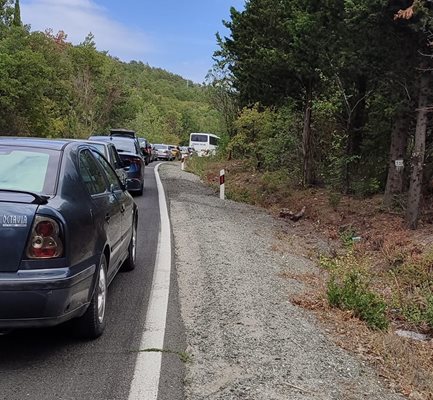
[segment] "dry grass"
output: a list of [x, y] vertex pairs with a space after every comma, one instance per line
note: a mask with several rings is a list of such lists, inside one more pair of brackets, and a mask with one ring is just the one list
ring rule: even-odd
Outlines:
[[[405, 229], [402, 215], [382, 209], [381, 195], [365, 199], [337, 196], [324, 189], [296, 190], [278, 180], [266, 179], [243, 162], [208, 163], [204, 177], [211, 185], [218, 187], [219, 169], [226, 168], [226, 191], [232, 199], [265, 207], [277, 217], [282, 207], [297, 211], [306, 206], [305, 218], [295, 224], [287, 220], [288, 227], [279, 234], [272, 249], [280, 253], [289, 252], [319, 260], [319, 254], [325, 254], [329, 257], [341, 257], [350, 249], [354, 261], [364, 264], [370, 278], [371, 288], [383, 298], [389, 306], [388, 317], [392, 323], [388, 331], [372, 331], [350, 311], [343, 311], [329, 306], [326, 294], [328, 274], [324, 271], [320, 274], [294, 274], [286, 271], [282, 277], [302, 282], [306, 288], [306, 293], [290, 299], [296, 304], [314, 312], [332, 339], [340, 346], [356, 354], [376, 367], [389, 386], [414, 399], [433, 400], [433, 340], [420, 342], [399, 337], [394, 332], [398, 327], [432, 334], [432, 325], [423, 321], [418, 312], [427, 310], [426, 298], [433, 293], [433, 213], [428, 210], [423, 214], [417, 232]], [[353, 245], [351, 239], [354, 235], [362, 238]]]

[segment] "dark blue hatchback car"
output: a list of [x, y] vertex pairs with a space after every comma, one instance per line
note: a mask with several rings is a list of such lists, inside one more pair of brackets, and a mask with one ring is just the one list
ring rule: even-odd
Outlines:
[[89, 137], [89, 140], [96, 141], [106, 142], [114, 144], [121, 159], [126, 167], [127, 181], [126, 185], [129, 192], [140, 195], [142, 195], [144, 187], [144, 179], [145, 161], [137, 139], [127, 136], [118, 136], [114, 135], [108, 136], [100, 136], [96, 135]]
[[107, 287], [121, 266], [130, 270], [135, 268], [138, 208], [106, 159], [89, 144], [74, 141], [24, 138], [0, 138], [0, 330], [25, 327], [51, 326], [73, 319], [72, 324], [82, 337], [95, 338], [102, 334], [105, 326], [105, 314]]

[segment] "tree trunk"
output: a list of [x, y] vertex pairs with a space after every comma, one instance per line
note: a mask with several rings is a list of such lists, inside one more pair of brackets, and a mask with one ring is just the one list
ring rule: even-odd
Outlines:
[[343, 168], [342, 185], [342, 190], [346, 195], [349, 191], [351, 182], [351, 173], [353, 169], [352, 162], [353, 164], [353, 156], [360, 156], [363, 138], [363, 132], [366, 121], [366, 114], [365, 110], [366, 106], [367, 86], [367, 80], [365, 76], [359, 75], [356, 80], [357, 94], [352, 104], [348, 104], [348, 108], [349, 106], [346, 128], [347, 135], [346, 152], [347, 160], [352, 160], [346, 162]]
[[352, 143], [351, 144], [351, 155], [361, 155], [364, 132], [364, 128], [366, 123], [366, 110], [367, 88], [367, 78], [360, 74], [357, 78], [357, 95], [355, 99], [355, 103], [353, 106], [353, 114], [351, 120], [350, 134]]
[[311, 184], [313, 179], [312, 162], [312, 149], [311, 126], [312, 104], [312, 82], [310, 81], [307, 86], [306, 91], [306, 101], [304, 117], [303, 134], [302, 139], [303, 161], [303, 187], [307, 186]]
[[427, 127], [428, 107], [430, 96], [431, 72], [423, 72], [420, 78], [419, 93], [417, 116], [417, 121], [415, 135], [415, 141], [412, 156], [412, 170], [411, 174], [407, 208], [406, 213], [406, 223], [408, 228], [413, 229], [417, 228], [421, 196], [423, 172], [423, 168], [425, 152], [426, 133]]
[[404, 167], [396, 167], [396, 160], [404, 160], [405, 158], [407, 146], [408, 133], [410, 122], [409, 115], [403, 112], [398, 114], [391, 133], [391, 140], [389, 158], [389, 162], [387, 180], [383, 201], [383, 205], [386, 207], [391, 207], [394, 195], [401, 194], [403, 191], [403, 187]]

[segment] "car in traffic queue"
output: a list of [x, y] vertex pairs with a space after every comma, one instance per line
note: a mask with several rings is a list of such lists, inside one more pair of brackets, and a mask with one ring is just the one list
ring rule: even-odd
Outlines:
[[157, 150], [155, 148], [153, 144], [149, 143], [150, 149], [151, 158], [151, 162], [156, 161], [158, 159], [157, 156]]
[[152, 149], [147, 139], [138, 137], [138, 139], [141, 150], [142, 150], [145, 161], [145, 165], [147, 165], [153, 161], [152, 158]]
[[144, 185], [144, 180], [145, 164], [143, 156], [137, 140], [127, 136], [102, 136], [97, 135], [93, 136], [90, 136], [88, 140], [93, 141], [97, 141], [112, 143], [115, 147], [121, 159], [127, 174], [127, 188], [129, 192], [140, 195], [143, 193]]
[[128, 270], [135, 269], [136, 254], [138, 211], [134, 201], [104, 156], [88, 143], [64, 139], [7, 138], [3, 136], [0, 140], [0, 330], [19, 328], [54, 326], [69, 320], [76, 331], [82, 338], [95, 339], [103, 333], [106, 322], [107, 288], [121, 267]]
[[125, 167], [113, 143], [107, 142], [86, 140], [85, 142], [91, 145], [104, 156], [111, 165], [115, 171], [118, 176], [121, 183], [127, 186], [127, 171], [128, 167]]
[[179, 146], [172, 145], [168, 145], [171, 152], [172, 152], [174, 159], [180, 160], [181, 158], [181, 154]]
[[171, 161], [175, 158], [174, 157], [168, 145], [164, 144], [154, 144], [154, 148], [155, 148], [157, 153], [156, 155], [158, 160], [164, 160]]

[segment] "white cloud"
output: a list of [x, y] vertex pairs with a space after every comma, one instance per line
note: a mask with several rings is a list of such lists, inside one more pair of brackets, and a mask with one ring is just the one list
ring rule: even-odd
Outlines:
[[68, 35], [68, 40], [75, 44], [81, 43], [90, 31], [95, 37], [95, 41], [98, 49], [107, 51], [112, 55], [126, 61], [133, 59], [145, 59], [147, 54], [153, 50], [149, 39], [143, 31], [128, 27], [112, 19], [104, 8], [90, 0], [29, 0], [21, 3], [21, 11], [23, 23], [31, 25], [32, 30], [44, 31], [48, 28], [52, 28], [54, 32], [62, 30]]

